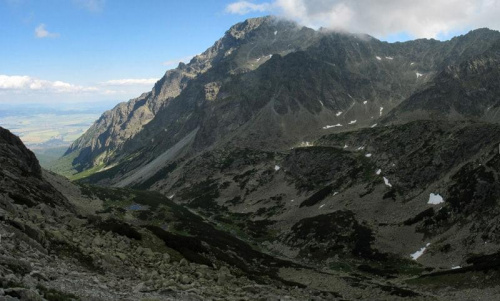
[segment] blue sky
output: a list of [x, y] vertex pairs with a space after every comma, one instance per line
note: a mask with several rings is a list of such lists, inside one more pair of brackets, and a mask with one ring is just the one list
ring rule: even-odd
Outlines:
[[389, 41], [404, 40], [424, 35], [445, 39], [468, 30], [467, 26], [453, 26], [441, 31], [420, 31], [412, 27], [395, 27], [404, 30], [396, 30], [392, 27], [377, 30], [354, 19], [345, 20], [340, 16], [318, 14], [307, 7], [308, 3], [319, 2], [333, 8], [342, 0], [284, 0], [254, 1], [188, 0], [179, 1], [155, 0], [0, 0], [0, 102], [45, 102], [125, 100], [150, 90], [155, 80], [159, 79], [167, 69], [174, 68], [180, 60], [202, 52], [220, 38], [230, 26], [247, 18], [271, 14], [276, 14], [291, 18], [309, 26], [332, 25], [324, 20], [339, 20], [349, 25], [347, 29], [353, 31], [363, 31]]
[[[202, 52], [220, 38], [230, 26], [253, 14], [246, 16], [224, 13], [226, 2], [213, 0], [195, 1], [191, 0], [177, 1], [130, 1], [126, 0], [114, 1], [32, 0], [0, 0], [0, 74], [24, 76], [50, 81], [61, 81], [81, 86], [97, 86], [106, 81], [125, 79], [159, 79], [167, 69], [175, 67], [177, 63], [170, 63]], [[35, 30], [43, 23], [48, 36], [40, 38], [35, 36]], [[133, 89], [136, 94], [150, 89], [153, 84], [144, 84]], [[123, 93], [124, 95], [101, 95], [102, 98], [131, 97], [135, 94]], [[18, 93], [17, 98], [24, 100], [32, 98], [24, 93]], [[60, 101], [65, 97], [75, 98], [71, 95], [56, 95]], [[5, 100], [0, 93], [0, 101]]]

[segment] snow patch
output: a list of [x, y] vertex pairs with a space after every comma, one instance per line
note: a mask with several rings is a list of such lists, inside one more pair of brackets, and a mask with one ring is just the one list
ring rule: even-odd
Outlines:
[[436, 205], [443, 203], [444, 201], [441, 195], [432, 193], [430, 193], [429, 199], [427, 204]]
[[459, 269], [462, 267], [460, 266], [455, 266], [451, 267], [452, 270]]
[[430, 245], [430, 243], [427, 243], [425, 247], [423, 247], [419, 250], [409, 256], [414, 260], [417, 260], [419, 257], [423, 255], [423, 254]]
[[383, 177], [384, 182], [386, 186], [391, 187], [392, 187], [392, 183], [391, 185], [389, 181], [386, 177]]
[[379, 169], [376, 171], [376, 175], [380, 175], [382, 171], [383, 170]]
[[410, 65], [412, 66], [416, 63], [413, 62], [412, 61]]
[[275, 165], [274, 169], [276, 170], [274, 171], [279, 171], [280, 170], [280, 166], [276, 165]]
[[322, 107], [323, 105], [324, 107], [324, 104], [320, 99], [319, 101]]
[[374, 124], [370, 127], [373, 128], [377, 126], [377, 124]]
[[343, 112], [340, 111], [336, 113], [337, 118], [339, 116], [340, 116]]
[[333, 196], [337, 195], [339, 192], [334, 192]]
[[369, 153], [364, 156], [370, 158], [372, 155], [373, 154]]
[[322, 128], [324, 129], [328, 129], [336, 127], [341, 127], [343, 126], [339, 123], [340, 124], [332, 125], [328, 125]]
[[344, 146], [344, 149], [349, 147], [348, 146], [346, 143]]
[[389, 60], [393, 60], [395, 58], [388, 56], [384, 57]]
[[300, 142], [302, 143], [298, 146], [303, 147], [309, 147], [313, 146], [313, 144], [309, 142], [305, 141], [306, 142]]
[[376, 59], [380, 61], [382, 60], [382, 58], [378, 56], [376, 56]]
[[276, 36], [278, 32], [279, 31], [275, 31], [274, 34]]
[[367, 103], [367, 101], [365, 101], [362, 103], [366, 105]]
[[358, 121], [357, 120], [353, 120], [348, 123], [349, 125], [354, 124]]
[[362, 146], [360, 148], [359, 146], [356, 150], [360, 151], [358, 150], [362, 150], [366, 147]]
[[167, 197], [170, 199], [173, 199], [175, 195], [176, 194], [173, 194]]
[[381, 117], [383, 113], [383, 109], [385, 108], [381, 107], [380, 108], [379, 113], [380, 111], [380, 115]]
[[416, 72], [417, 79], [422, 76], [423, 76], [423, 74], [418, 72]]
[[324, 207], [326, 205], [324, 204], [322, 205], [320, 205], [319, 208], [320, 209]]

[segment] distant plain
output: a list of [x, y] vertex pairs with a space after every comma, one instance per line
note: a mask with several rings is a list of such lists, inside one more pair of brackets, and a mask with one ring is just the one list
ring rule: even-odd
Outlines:
[[11, 132], [20, 137], [24, 144], [36, 154], [42, 166], [47, 166], [53, 161], [63, 155], [65, 151], [71, 143], [84, 133], [99, 117], [104, 111], [113, 107], [113, 103], [106, 102], [104, 103], [74, 104], [70, 105], [32, 104], [5, 105], [0, 108], [0, 126], [10, 130]]

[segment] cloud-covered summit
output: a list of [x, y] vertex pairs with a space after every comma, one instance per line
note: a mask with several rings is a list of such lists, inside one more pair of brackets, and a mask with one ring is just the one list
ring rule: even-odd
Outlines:
[[322, 27], [339, 30], [346, 30], [351, 32], [366, 33], [379, 37], [384, 37], [396, 34], [405, 33], [415, 38], [437, 38], [458, 32], [480, 27], [488, 27], [492, 29], [500, 29], [500, 0], [422, 0], [418, 1], [408, 0], [304, 0], [270, 0], [266, 2], [246, 1], [233, 2], [226, 7], [226, 12], [234, 14], [245, 14], [253, 12], [267, 12], [277, 14], [297, 21], [304, 25], [317, 28]]

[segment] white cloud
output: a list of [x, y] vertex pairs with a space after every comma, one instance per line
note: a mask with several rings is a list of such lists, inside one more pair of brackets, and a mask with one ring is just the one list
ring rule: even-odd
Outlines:
[[112, 80], [106, 81], [101, 83], [101, 85], [110, 86], [123, 86], [144, 85], [151, 85], [155, 84], [158, 80], [157, 78], [150, 78], [148, 79], [124, 79]]
[[226, 8], [226, 12], [233, 14], [237, 14], [244, 15], [253, 12], [264, 12], [269, 10], [272, 8], [272, 4], [269, 3], [257, 4], [251, 2], [245, 1], [239, 1], [229, 4]]
[[39, 92], [62, 93], [75, 93], [94, 92], [99, 90], [95, 87], [87, 87], [75, 85], [60, 81], [52, 81], [44, 80], [33, 78], [29, 76], [16, 76], [0, 75], [0, 90], [14, 91], [23, 92], [21, 91], [30, 92]]
[[38, 38], [56, 38], [60, 36], [59, 33], [52, 33], [46, 30], [45, 25], [46, 24], [41, 24], [35, 28], [35, 36]]
[[488, 27], [494, 29], [500, 29], [500, 0], [382, 0], [378, 1], [366, 0], [273, 0], [258, 4], [245, 1], [233, 2], [226, 7], [226, 12], [237, 14], [246, 14], [252, 12], [269, 12], [293, 19], [307, 26], [317, 28], [321, 26], [338, 30], [346, 30], [352, 32], [367, 33], [379, 37], [405, 32], [416, 38], [434, 38], [454, 32], [480, 27]]
[[164, 66], [171, 67], [177, 67], [178, 64], [182, 62], [185, 63], [189, 62], [194, 56], [195, 55], [191, 55], [189, 56], [188, 56], [180, 58], [169, 60], [166, 61], [162, 63]]
[[104, 8], [106, 0], [73, 0], [74, 3], [78, 6], [89, 11], [94, 12], [101, 12]]
[[4, 75], [0, 74], [0, 103], [19, 103], [23, 102], [34, 103], [40, 102], [61, 103], [68, 103], [82, 101], [123, 100], [134, 98], [151, 89], [158, 79], [157, 78], [139, 79], [126, 79], [110, 80], [92, 85], [80, 85], [57, 80], [55, 81], [41, 79], [25, 75]]

